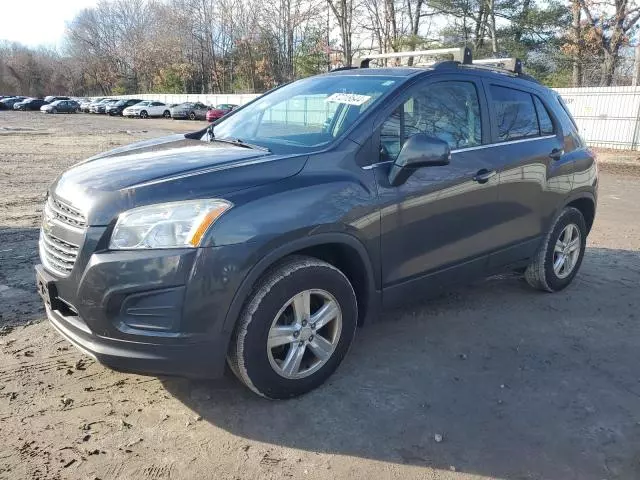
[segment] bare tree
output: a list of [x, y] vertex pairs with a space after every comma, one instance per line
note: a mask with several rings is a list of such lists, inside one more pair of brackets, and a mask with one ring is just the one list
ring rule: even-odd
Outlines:
[[633, 0], [606, 0], [592, 3], [588, 0], [577, 0], [585, 14], [587, 22], [592, 29], [595, 42], [603, 54], [603, 60], [601, 71], [600, 85], [607, 86], [612, 84], [616, 67], [620, 57], [620, 49], [629, 41], [629, 34], [636, 25], [640, 19], [640, 6]]

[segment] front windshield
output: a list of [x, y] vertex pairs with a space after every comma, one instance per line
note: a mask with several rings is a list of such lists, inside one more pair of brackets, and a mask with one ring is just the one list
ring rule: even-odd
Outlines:
[[[337, 76], [314, 77], [298, 81], [269, 93], [215, 125], [214, 138], [236, 140], [269, 148], [275, 153], [287, 153], [293, 151], [301, 151], [326, 146], [343, 133], [352, 125], [382, 96], [393, 88], [399, 81], [398, 77], [380, 76], [335, 75]], [[205, 134], [202, 139], [207, 140], [209, 135]]]

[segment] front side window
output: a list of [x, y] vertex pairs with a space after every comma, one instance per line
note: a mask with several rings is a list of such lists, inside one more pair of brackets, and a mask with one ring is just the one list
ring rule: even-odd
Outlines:
[[417, 92], [395, 110], [383, 124], [381, 131], [381, 151], [383, 160], [395, 160], [407, 138], [418, 133], [422, 133], [446, 141], [452, 150], [481, 145], [481, 125], [479, 101], [475, 86], [472, 82], [456, 81], [433, 84]]
[[540, 135], [539, 127], [532, 97], [529, 93], [509, 88], [492, 85], [490, 88], [496, 119], [498, 130], [498, 137], [499, 141], [506, 141], [538, 136]]
[[[378, 75], [334, 75], [309, 78], [297, 81], [269, 93], [248, 105], [234, 115], [226, 117], [215, 126], [214, 134], [216, 138], [232, 138], [267, 147], [276, 153], [283, 152], [304, 151], [328, 145], [345, 132], [356, 122], [383, 96], [397, 87], [400, 81], [397, 77]], [[217, 108], [224, 109], [225, 104], [219, 104]]]

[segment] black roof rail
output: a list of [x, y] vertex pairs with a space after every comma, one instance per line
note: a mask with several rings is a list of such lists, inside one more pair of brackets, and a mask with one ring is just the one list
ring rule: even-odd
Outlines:
[[393, 52], [367, 55], [359, 60], [360, 68], [369, 68], [370, 61], [376, 59], [401, 58], [405, 57], [438, 56], [450, 54], [452, 55], [454, 60], [462, 64], [472, 64], [472, 56], [471, 49], [467, 47], [460, 47], [458, 48], [447, 48], [427, 50]]
[[346, 70], [357, 69], [360, 67], [356, 66], [344, 66], [342, 67], [338, 67], [330, 70], [330, 72], [334, 72]]

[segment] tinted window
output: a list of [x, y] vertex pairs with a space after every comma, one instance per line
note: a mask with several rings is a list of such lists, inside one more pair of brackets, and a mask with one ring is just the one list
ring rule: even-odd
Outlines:
[[448, 82], [430, 85], [410, 98], [389, 117], [382, 127], [381, 134], [381, 148], [387, 159], [395, 159], [406, 139], [418, 133], [424, 133], [430, 136], [436, 137], [447, 142], [451, 149], [457, 149], [481, 145], [481, 126], [479, 102], [474, 84], [470, 82]]
[[492, 101], [496, 116], [496, 121], [498, 128], [498, 139], [501, 141], [513, 140], [527, 137], [538, 136], [539, 132], [537, 118], [532, 98], [530, 94], [525, 92], [503, 87], [492, 85], [491, 90]]
[[541, 135], [546, 135], [553, 134], [554, 129], [553, 127], [553, 123], [547, 109], [540, 99], [536, 96], [534, 96], [534, 100], [535, 106], [537, 112], [540, 131]]

